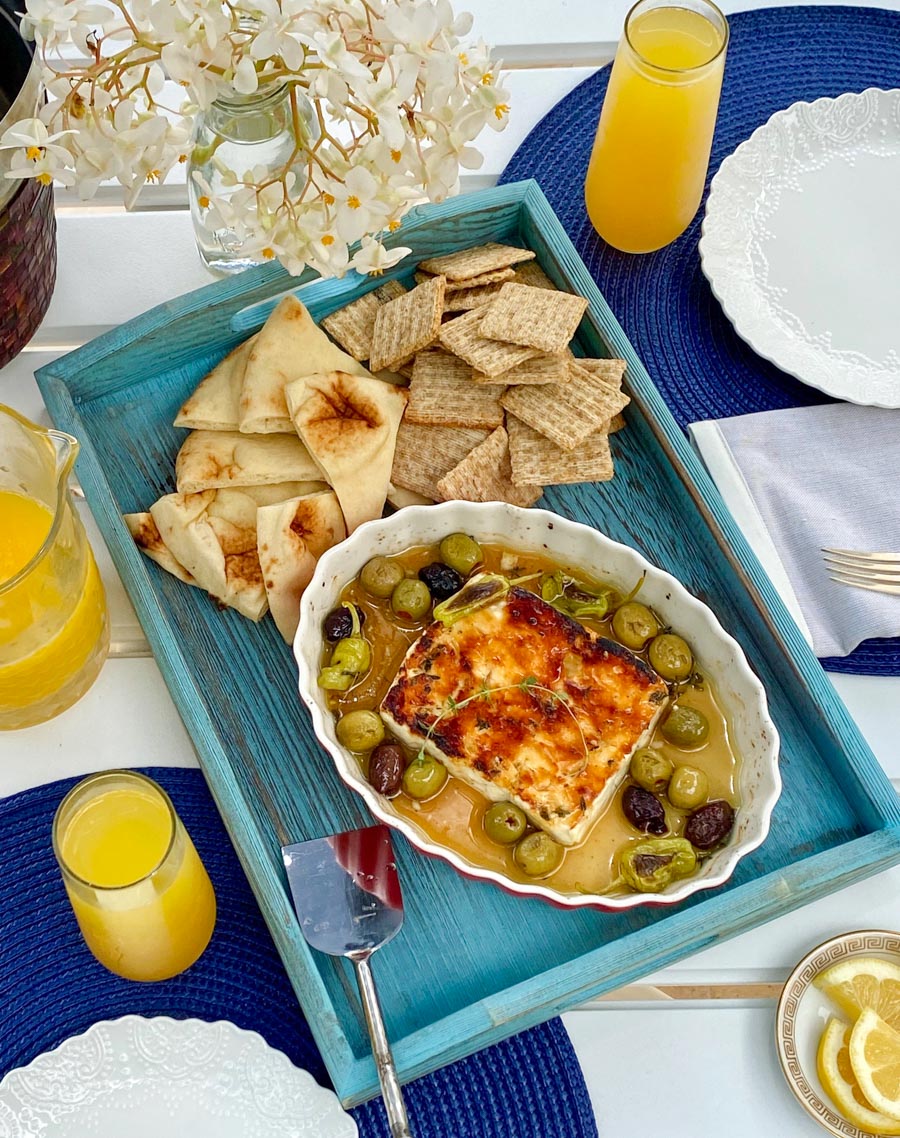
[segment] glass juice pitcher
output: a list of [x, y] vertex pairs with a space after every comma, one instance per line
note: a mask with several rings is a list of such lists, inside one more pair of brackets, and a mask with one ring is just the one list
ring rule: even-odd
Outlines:
[[78, 452], [78, 442], [68, 434], [40, 427], [0, 404], [0, 729], [20, 728], [48, 720], [70, 706], [90, 687], [100, 670], [108, 651], [109, 633], [104, 588], [80, 518], [72, 503], [68, 480]]

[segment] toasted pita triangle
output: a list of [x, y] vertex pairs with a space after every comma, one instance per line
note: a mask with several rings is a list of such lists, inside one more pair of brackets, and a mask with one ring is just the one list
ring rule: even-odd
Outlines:
[[299, 621], [300, 597], [312, 578], [318, 558], [328, 549], [346, 537], [346, 530], [338, 499], [332, 491], [325, 491], [291, 499], [282, 503], [259, 508], [257, 514], [257, 538], [259, 559], [270, 610], [280, 633], [286, 642], [292, 643]]
[[287, 403], [296, 429], [338, 497], [349, 534], [364, 522], [381, 516], [389, 484], [398, 427], [408, 398], [406, 390], [369, 377], [359, 377], [339, 370], [323, 375], [311, 375], [290, 384], [286, 390]]
[[338, 368], [352, 375], [371, 377], [366, 368], [336, 346], [313, 321], [304, 305], [290, 294], [278, 304], [259, 333], [247, 361], [239, 402], [239, 430], [244, 433], [268, 433], [289, 432], [293, 429], [284, 394], [285, 385], [300, 376], [327, 373]]
[[238, 407], [246, 363], [258, 336], [254, 335], [231, 351], [201, 382], [179, 411], [174, 421], [174, 426], [200, 430], [236, 431], [238, 427]]
[[151, 507], [150, 512], [163, 541], [175, 557], [196, 580], [197, 584], [224, 604], [234, 608], [254, 621], [260, 620], [268, 607], [258, 558], [256, 536], [256, 513], [258, 504], [252, 495], [231, 488], [194, 494], [172, 494], [164, 496]]
[[321, 482], [319, 470], [303, 443], [295, 435], [244, 435], [236, 431], [204, 431], [193, 431], [183, 443], [175, 462], [176, 485], [179, 493], [194, 493], [209, 489], [275, 484], [289, 480]]
[[162, 568], [188, 585], [197, 585], [197, 581], [176, 559], [163, 541], [152, 515], [148, 512], [138, 512], [124, 515], [124, 519], [138, 548]]

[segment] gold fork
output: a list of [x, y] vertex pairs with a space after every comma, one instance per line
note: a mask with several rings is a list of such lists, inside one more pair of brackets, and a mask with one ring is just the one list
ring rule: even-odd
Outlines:
[[868, 552], [836, 548], [823, 548], [822, 551], [831, 579], [836, 582], [853, 587], [891, 594], [900, 595], [900, 552]]

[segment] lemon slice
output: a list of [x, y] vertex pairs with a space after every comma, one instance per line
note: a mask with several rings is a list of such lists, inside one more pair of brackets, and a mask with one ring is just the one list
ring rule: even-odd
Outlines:
[[879, 957], [853, 957], [834, 965], [815, 978], [814, 985], [827, 995], [853, 1022], [864, 1009], [872, 1009], [883, 1021], [900, 1030], [900, 966]]
[[849, 1044], [850, 1060], [852, 1071], [866, 1099], [874, 1109], [900, 1121], [900, 1033], [883, 1020], [871, 1009], [865, 1009], [852, 1029]]
[[864, 1096], [854, 1076], [850, 1061], [849, 1047], [850, 1027], [838, 1018], [831, 1018], [821, 1037], [817, 1054], [817, 1070], [821, 1084], [842, 1116], [863, 1131], [877, 1135], [900, 1135], [900, 1122], [872, 1108]]

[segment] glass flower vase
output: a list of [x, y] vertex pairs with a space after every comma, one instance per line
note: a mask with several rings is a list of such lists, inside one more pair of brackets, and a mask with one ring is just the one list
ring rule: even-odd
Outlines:
[[212, 271], [234, 273], [261, 262], [260, 256], [243, 248], [244, 240], [236, 230], [220, 224], [220, 219], [208, 207], [210, 196], [229, 198], [251, 174], [254, 183], [259, 184], [268, 175], [278, 178], [287, 166], [296, 165], [299, 184], [303, 184], [306, 172], [303, 148], [318, 136], [318, 125], [312, 104], [302, 91], [294, 87], [292, 104], [291, 84], [283, 83], [262, 88], [252, 95], [232, 94], [214, 101], [209, 108], [197, 114], [193, 136], [193, 146], [188, 165], [188, 181], [191, 213], [200, 257]]

